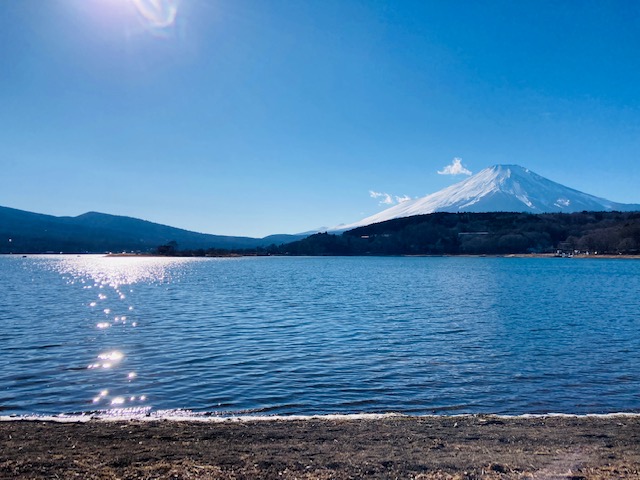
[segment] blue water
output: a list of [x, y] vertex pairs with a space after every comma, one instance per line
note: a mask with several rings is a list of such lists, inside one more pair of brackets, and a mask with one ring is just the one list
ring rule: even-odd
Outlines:
[[503, 414], [640, 412], [640, 261], [595, 259], [497, 258], [246, 258], [231, 259], [111, 258], [97, 256], [6, 256], [0, 258], [0, 415], [56, 414], [90, 412], [161, 412], [179, 409], [223, 415], [301, 414], [402, 412], [409, 414], [498, 413]]

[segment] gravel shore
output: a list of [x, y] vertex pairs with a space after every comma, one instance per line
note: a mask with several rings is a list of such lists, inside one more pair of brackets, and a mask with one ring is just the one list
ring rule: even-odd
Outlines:
[[365, 419], [317, 417], [299, 420], [288, 420], [203, 422], [162, 420], [92, 421], [81, 423], [14, 420], [0, 422], [0, 478], [39, 479], [63, 478], [100, 479], [341, 479], [364, 478], [439, 479], [589, 479], [640, 478], [640, 416], [628, 415], [589, 416], [499, 417], [481, 416], [388, 417]]

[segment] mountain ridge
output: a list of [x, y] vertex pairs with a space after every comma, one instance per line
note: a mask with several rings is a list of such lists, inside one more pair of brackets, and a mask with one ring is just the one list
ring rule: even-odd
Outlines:
[[[199, 250], [216, 249], [235, 250], [252, 249], [293, 242], [306, 237], [313, 232], [295, 235], [272, 235], [262, 238], [228, 236], [199, 233], [131, 217], [89, 212], [76, 216], [53, 216], [0, 206], [0, 253], [37, 253], [48, 252], [93, 253], [129, 251], [138, 252], [150, 252], [161, 246], [175, 241], [182, 250]], [[427, 196], [404, 202], [352, 224], [343, 224], [323, 231], [340, 232], [395, 219], [440, 212], [458, 213], [505, 212], [549, 213], [569, 213], [585, 211], [640, 211], [640, 204], [622, 204], [584, 193], [549, 180], [519, 165], [493, 165], [462, 181]]]
[[87, 212], [76, 217], [48, 215], [0, 206], [0, 253], [37, 253], [50, 252], [95, 253], [128, 251], [141, 252], [149, 252], [161, 245], [174, 241], [183, 249], [248, 249], [293, 241], [305, 237], [297, 235], [271, 235], [263, 238], [241, 237], [205, 234], [160, 224], [132, 217], [113, 215], [97, 212]]
[[582, 211], [640, 211], [640, 204], [623, 204], [581, 192], [543, 177], [528, 169], [514, 164], [505, 165], [493, 165], [462, 181], [431, 194], [417, 199], [406, 201], [353, 223], [336, 226], [328, 231], [343, 231], [392, 219], [438, 212], [493, 212], [570, 213]]

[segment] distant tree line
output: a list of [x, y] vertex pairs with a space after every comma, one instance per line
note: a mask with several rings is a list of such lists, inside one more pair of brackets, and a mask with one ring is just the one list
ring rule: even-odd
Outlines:
[[280, 247], [274, 244], [267, 247], [260, 247], [241, 249], [210, 248], [206, 249], [179, 249], [177, 241], [171, 241], [166, 244], [161, 245], [155, 248], [151, 253], [160, 256], [183, 257], [228, 257], [251, 256], [264, 256], [280, 254]]
[[341, 234], [320, 233], [295, 242], [253, 249], [235, 250], [214, 249], [190, 251], [180, 251], [173, 245], [173, 252], [163, 253], [196, 256], [269, 255], [429, 255], [551, 253], [558, 249], [605, 254], [640, 254], [640, 212], [584, 212], [567, 214], [557, 213], [540, 214], [493, 212], [489, 213], [437, 213], [396, 219], [351, 230]]

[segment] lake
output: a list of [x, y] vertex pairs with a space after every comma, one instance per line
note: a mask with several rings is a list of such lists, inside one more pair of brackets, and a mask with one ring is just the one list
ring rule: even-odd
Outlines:
[[640, 412], [640, 261], [615, 259], [331, 257], [195, 258], [72, 256], [0, 256], [0, 415], [111, 414], [169, 416], [187, 412], [225, 416], [400, 412], [410, 414], [496, 413], [500, 414]]

